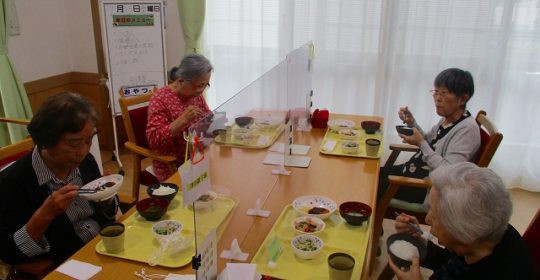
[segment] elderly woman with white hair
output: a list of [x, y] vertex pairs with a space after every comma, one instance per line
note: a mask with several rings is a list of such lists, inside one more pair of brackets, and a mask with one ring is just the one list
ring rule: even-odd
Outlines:
[[[203, 96], [205, 89], [210, 86], [209, 82], [211, 77], [211, 73], [213, 67], [208, 59], [202, 55], [198, 54], [191, 54], [184, 57], [179, 66], [172, 68], [169, 72], [169, 79], [172, 82], [161, 88], [154, 94], [150, 100], [148, 110], [148, 121], [146, 131], [149, 147], [154, 151], [167, 155], [175, 156], [178, 160], [177, 165], [183, 164], [186, 147], [186, 142], [183, 137], [183, 133], [192, 125], [211, 113], [211, 112]], [[156, 176], [159, 181], [164, 181], [172, 175], [175, 170], [170, 170], [169, 166], [165, 163], [157, 161], [153, 161], [153, 169]]]
[[[429, 195], [429, 202], [430, 208], [426, 218], [427, 223], [432, 226], [430, 232], [436, 237], [441, 247], [428, 240], [427, 255], [421, 264], [417, 257], [413, 258], [411, 269], [404, 272], [389, 259], [390, 266], [399, 279], [422, 279], [419, 267], [420, 265], [435, 271], [429, 279], [536, 279], [531, 257], [520, 235], [509, 222], [512, 210], [512, 203], [508, 192], [499, 176], [489, 169], [478, 167], [471, 163], [464, 162], [436, 169], [430, 176], [433, 186]], [[410, 234], [422, 238], [408, 223], [418, 224], [418, 220], [412, 216], [402, 214], [396, 218], [395, 228], [397, 232]]]

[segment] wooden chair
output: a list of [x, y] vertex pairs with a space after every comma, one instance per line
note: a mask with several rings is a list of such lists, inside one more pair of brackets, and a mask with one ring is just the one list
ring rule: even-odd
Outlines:
[[[24, 155], [32, 150], [34, 146], [34, 144], [31, 138], [28, 137], [18, 142], [6, 146], [0, 147], [0, 170], [5, 166], [15, 161]], [[26, 125], [30, 122], [28, 120], [7, 118], [5, 117], [0, 117], [0, 123], [12, 123], [22, 125]]]
[[529, 249], [531, 255], [533, 259], [533, 263], [537, 274], [540, 275], [540, 208], [538, 208], [536, 213], [531, 222], [525, 231], [523, 235], [523, 239]]
[[141, 170], [141, 161], [147, 158], [160, 161], [169, 165], [172, 171], [176, 169], [177, 158], [173, 156], [163, 155], [150, 150], [146, 136], [146, 131], [148, 104], [152, 93], [148, 94], [129, 97], [120, 96], [119, 101], [122, 113], [125, 128], [128, 139], [124, 146], [132, 152], [132, 165], [133, 175], [131, 196], [128, 197], [120, 195], [120, 202], [125, 205], [133, 205], [138, 201], [139, 195], [140, 183], [147, 186], [159, 182], [155, 176], [145, 170]]
[[[405, 186], [430, 189], [431, 183], [429, 179], [420, 179], [401, 176], [388, 175], [389, 186], [382, 198], [378, 203], [375, 215], [375, 220], [371, 246], [371, 253], [372, 267], [377, 253], [378, 241], [382, 232], [382, 224], [384, 218], [394, 219], [394, 212], [404, 212], [410, 215], [416, 216], [420, 222], [425, 224], [425, 216], [428, 210], [421, 204], [415, 203], [411, 203], [393, 198], [400, 186]], [[481, 145], [475, 163], [481, 167], [487, 167], [495, 153], [503, 137], [494, 124], [486, 117], [487, 113], [481, 109], [476, 116], [476, 121], [479, 126], [481, 138]], [[391, 167], [399, 156], [400, 151], [415, 152], [420, 148], [411, 145], [397, 144], [392, 144], [390, 147], [391, 153], [384, 167]]]

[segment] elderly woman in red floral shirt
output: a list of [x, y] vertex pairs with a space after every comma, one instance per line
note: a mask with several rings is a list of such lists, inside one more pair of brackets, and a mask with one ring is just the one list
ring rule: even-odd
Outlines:
[[[179, 66], [171, 69], [169, 73], [170, 84], [159, 89], [150, 99], [148, 111], [148, 121], [146, 130], [147, 138], [150, 148], [160, 153], [177, 157], [179, 165], [183, 163], [185, 154], [186, 143], [183, 137], [183, 132], [192, 125], [211, 112], [202, 94], [209, 85], [210, 76], [213, 68], [209, 60], [203, 56], [198, 54], [192, 54], [184, 57]], [[159, 181], [163, 181], [172, 175], [173, 170], [170, 170], [167, 164], [153, 160], [153, 166], [154, 172]]]

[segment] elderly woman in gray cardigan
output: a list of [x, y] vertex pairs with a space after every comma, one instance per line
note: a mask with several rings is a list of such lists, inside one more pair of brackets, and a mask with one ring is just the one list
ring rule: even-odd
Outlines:
[[[474, 82], [470, 72], [455, 68], [450, 68], [439, 73], [434, 82], [434, 88], [431, 92], [433, 96], [436, 112], [442, 119], [430, 130], [425, 133], [416, 122], [412, 113], [407, 107], [400, 108], [398, 115], [403, 122], [412, 128], [413, 134], [409, 136], [403, 134], [399, 134], [404, 143], [417, 146], [421, 149], [404, 164], [392, 166], [391, 168], [381, 168], [379, 184], [378, 198], [382, 197], [388, 186], [387, 175], [399, 175], [417, 178], [426, 178], [431, 171], [438, 167], [466, 161], [473, 161], [480, 147], [480, 131], [475, 119], [466, 108], [466, 104], [474, 94]], [[414, 203], [423, 203], [426, 196], [426, 189], [407, 187], [401, 187], [394, 197], [403, 200]]]

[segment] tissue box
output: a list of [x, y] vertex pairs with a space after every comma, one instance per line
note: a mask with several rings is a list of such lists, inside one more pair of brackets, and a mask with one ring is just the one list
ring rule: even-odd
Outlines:
[[329, 117], [329, 111], [327, 110], [322, 110], [316, 109], [313, 113], [312, 119], [311, 122], [313, 128], [326, 128]]

